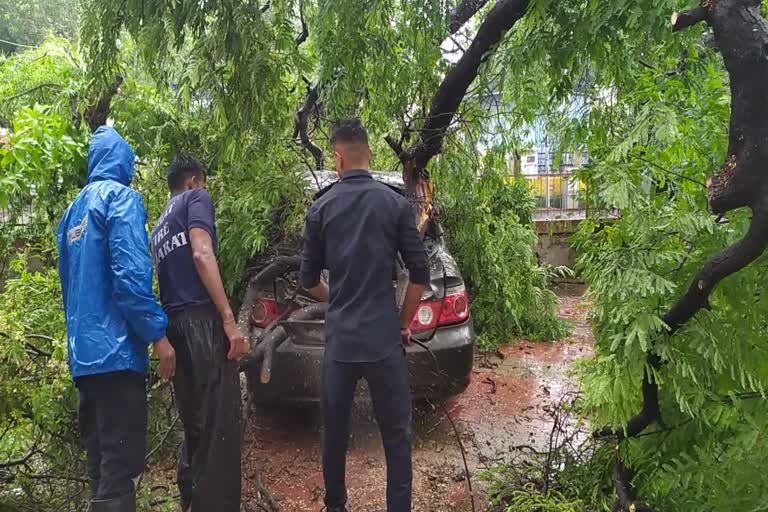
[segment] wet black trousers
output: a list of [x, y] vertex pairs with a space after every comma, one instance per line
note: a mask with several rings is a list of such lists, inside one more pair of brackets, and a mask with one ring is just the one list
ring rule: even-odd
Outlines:
[[326, 490], [325, 503], [329, 510], [343, 509], [347, 499], [345, 480], [346, 457], [351, 424], [351, 411], [356, 384], [361, 378], [366, 380], [370, 391], [374, 412], [380, 431], [384, 447], [387, 466], [387, 512], [411, 512], [412, 469], [411, 448], [411, 398], [407, 365], [403, 350], [397, 349], [384, 360], [372, 363], [344, 363], [335, 361], [328, 357], [324, 360], [322, 374], [322, 410], [323, 432], [322, 446], [323, 472]]
[[183, 511], [202, 512], [239, 512], [241, 487], [240, 432], [240, 394], [238, 363], [226, 360], [229, 345], [219, 316], [213, 306], [191, 307], [169, 315], [168, 337], [176, 352], [176, 373], [173, 381], [178, 410], [183, 424], [184, 438], [179, 456], [177, 477]]
[[79, 395], [78, 419], [81, 436], [87, 452], [87, 473], [91, 482], [92, 498], [98, 500], [115, 499], [134, 493], [136, 480], [143, 473], [146, 450], [147, 412], [145, 374], [128, 371], [121, 371], [80, 377], [75, 380]]

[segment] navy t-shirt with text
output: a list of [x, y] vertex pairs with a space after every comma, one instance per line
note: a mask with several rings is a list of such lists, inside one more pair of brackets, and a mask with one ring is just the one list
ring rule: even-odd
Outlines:
[[205, 189], [193, 189], [185, 192], [176, 194], [171, 197], [153, 229], [151, 239], [152, 254], [159, 282], [161, 303], [166, 312], [178, 311], [187, 307], [208, 304], [212, 302], [199, 277], [193, 260], [189, 234], [190, 228], [204, 228], [211, 236], [214, 252], [217, 246], [217, 239], [214, 220], [214, 207], [209, 194]]

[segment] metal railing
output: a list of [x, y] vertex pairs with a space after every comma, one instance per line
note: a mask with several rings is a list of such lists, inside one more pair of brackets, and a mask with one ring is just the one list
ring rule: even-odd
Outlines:
[[536, 203], [536, 209], [579, 210], [587, 209], [586, 194], [586, 185], [582, 182], [572, 173], [549, 173], [536, 176], [526, 176]]
[[588, 163], [589, 159], [589, 155], [586, 151], [577, 153], [570, 152], [566, 152], [559, 154], [552, 151], [538, 151], [536, 154], [536, 168], [539, 174], [557, 174], [570, 172], [574, 169], [582, 166]]
[[0, 224], [5, 224], [17, 226], [25, 226], [29, 225], [32, 214], [31, 206], [25, 206], [19, 214], [13, 215], [8, 210], [0, 209]]

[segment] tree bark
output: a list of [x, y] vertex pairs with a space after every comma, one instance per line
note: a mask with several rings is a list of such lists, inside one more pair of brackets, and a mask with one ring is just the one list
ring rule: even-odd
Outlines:
[[98, 99], [95, 103], [87, 107], [84, 114], [85, 119], [92, 132], [101, 126], [105, 125], [111, 111], [111, 102], [114, 96], [118, 94], [120, 86], [122, 85], [123, 77], [118, 75], [110, 86]]
[[322, 149], [311, 141], [309, 134], [309, 116], [317, 106], [317, 102], [319, 95], [319, 84], [312, 86], [308, 86], [307, 93], [304, 103], [295, 116], [294, 123], [294, 139], [298, 136], [301, 146], [311, 154], [314, 160], [316, 170], [322, 170], [324, 163]]
[[488, 3], [488, 0], [464, 0], [454, 8], [450, 15], [448, 28], [449, 32], [449, 36], [457, 33], [478, 11]]

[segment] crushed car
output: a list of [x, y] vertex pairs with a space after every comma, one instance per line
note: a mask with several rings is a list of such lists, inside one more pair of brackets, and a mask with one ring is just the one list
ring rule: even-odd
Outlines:
[[[246, 287], [238, 317], [240, 328], [248, 334], [253, 349], [241, 364], [246, 376], [250, 399], [256, 403], [315, 402], [320, 400], [320, 372], [324, 349], [324, 320], [327, 304], [319, 303], [297, 285], [300, 263], [300, 243], [290, 244], [255, 270]], [[446, 246], [444, 232], [439, 221], [424, 204], [424, 199], [409, 194], [401, 177], [395, 173], [371, 172], [374, 178], [410, 200], [428, 252], [431, 271], [431, 280], [410, 326], [414, 341], [406, 350], [412, 393], [417, 400], [439, 401], [462, 393], [469, 385], [472, 372], [475, 336], [465, 284], [457, 265]], [[337, 173], [330, 171], [318, 171], [307, 175], [307, 191], [317, 195], [338, 180]], [[397, 261], [393, 284], [393, 292], [401, 305], [409, 275], [401, 260]], [[322, 276], [327, 283], [327, 270]]]

